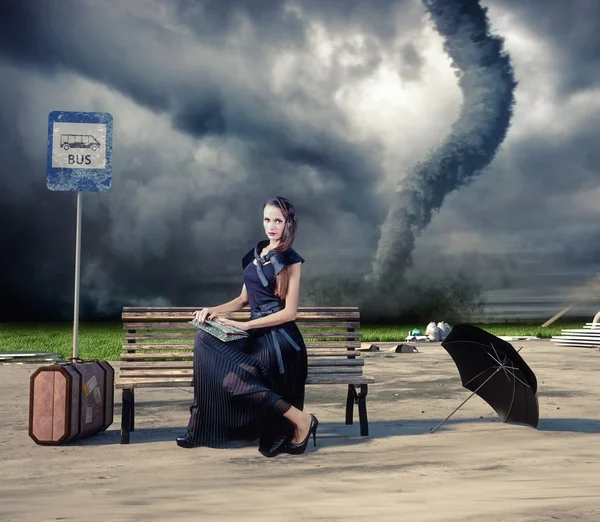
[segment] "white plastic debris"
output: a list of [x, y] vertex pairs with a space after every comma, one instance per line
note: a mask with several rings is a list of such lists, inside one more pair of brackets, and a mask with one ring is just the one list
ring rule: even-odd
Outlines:
[[440, 341], [440, 335], [441, 333], [437, 326], [435, 322], [431, 322], [427, 325], [426, 330], [426, 332], [425, 332], [428, 338], [431, 342], [436, 342]]
[[451, 328], [448, 323], [441, 321], [443, 322], [438, 322], [437, 327], [440, 333], [440, 341], [444, 341], [450, 332]]
[[408, 335], [405, 340], [408, 342], [429, 342], [429, 339], [427, 335]]

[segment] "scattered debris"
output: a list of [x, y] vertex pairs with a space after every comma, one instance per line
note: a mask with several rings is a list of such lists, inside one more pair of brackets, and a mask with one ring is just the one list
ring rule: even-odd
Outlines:
[[361, 343], [361, 345], [358, 351], [375, 352], [381, 351], [378, 345], [369, 343]]
[[419, 351], [415, 345], [409, 344], [398, 344], [398, 345], [389, 349], [390, 352], [401, 353], [415, 353], [419, 352]]
[[408, 335], [405, 340], [408, 342], [429, 342], [429, 338], [425, 335]]
[[437, 342], [444, 341], [447, 336], [451, 331], [451, 327], [443, 321], [436, 323], [432, 321], [427, 326], [425, 336], [421, 330], [415, 328], [409, 332], [405, 340], [408, 342]]
[[27, 363], [32, 364], [41, 364], [48, 363], [46, 364], [60, 363], [64, 362], [60, 355], [46, 352], [26, 351], [2, 351], [0, 354], [0, 364], [6, 365], [7, 364], [23, 364]]
[[510, 341], [527, 340], [539, 340], [539, 338], [535, 336], [496, 336], [499, 338], [506, 341]]
[[600, 323], [588, 323], [581, 329], [561, 329], [561, 336], [554, 336], [549, 339], [551, 341], [559, 345], [572, 347], [595, 348], [600, 347]]
[[416, 346], [409, 344], [394, 342], [377, 342], [377, 344], [367, 343], [362, 343], [358, 350], [364, 352], [379, 352], [383, 350], [396, 353], [411, 353], [418, 352]]

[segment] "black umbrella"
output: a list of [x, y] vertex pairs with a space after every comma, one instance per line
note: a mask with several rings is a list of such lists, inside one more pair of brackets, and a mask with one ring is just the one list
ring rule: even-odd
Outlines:
[[466, 324], [454, 326], [442, 344], [454, 361], [460, 374], [463, 386], [473, 392], [456, 410], [434, 429], [429, 431], [434, 432], [474, 394], [480, 395], [498, 414], [503, 422], [514, 422], [528, 424], [537, 428], [539, 417], [539, 410], [537, 396], [537, 381], [535, 375], [511, 344], [475, 326]]

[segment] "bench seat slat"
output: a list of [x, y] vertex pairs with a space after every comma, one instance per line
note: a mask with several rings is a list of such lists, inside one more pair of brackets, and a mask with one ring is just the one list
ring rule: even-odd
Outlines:
[[[193, 374], [193, 369], [162, 369], [140, 370], [132, 370], [122, 371], [120, 375], [121, 377], [126, 379], [131, 378], [156, 378], [171, 377], [186, 376], [191, 377]], [[308, 376], [338, 374], [362, 374], [362, 367], [311, 367], [308, 370]]]
[[122, 347], [123, 350], [131, 351], [154, 350], [186, 350], [188, 351], [193, 350], [193, 343], [183, 343], [179, 344], [165, 343], [131, 343], [129, 344], [123, 344]]
[[[123, 361], [120, 366], [120, 370], [124, 371], [132, 369], [149, 369], [160, 368], [183, 369], [193, 368], [193, 361], [149, 361], [135, 362]], [[308, 360], [308, 367], [324, 367], [347, 366], [364, 366], [365, 363], [364, 359], [350, 359], [346, 358], [338, 359], [316, 358], [312, 358]]]
[[[198, 309], [192, 309], [188, 311], [180, 310], [165, 312], [128, 312], [122, 314], [122, 321], [153, 321], [151, 320], [189, 321], [194, 311]], [[360, 320], [360, 313], [357, 311], [297, 311], [296, 320], [324, 320], [328, 319], [340, 321], [341, 320]], [[250, 311], [225, 312], [222, 316], [234, 319], [246, 319], [250, 317]]]
[[[193, 386], [192, 381], [189, 377], [173, 377], [171, 378], [162, 378], [159, 380], [155, 379], [139, 378], [128, 379], [120, 378], [115, 382], [116, 389], [131, 388], [177, 387], [189, 387]], [[354, 384], [354, 385], [374, 383], [374, 378], [362, 375], [355, 375], [334, 374], [330, 375], [317, 375], [313, 376], [309, 375], [306, 382], [308, 384]]]
[[[125, 353], [121, 354], [121, 360], [142, 360], [146, 359], [165, 360], [175, 360], [180, 359], [193, 358], [193, 352], [170, 352], [168, 353]], [[308, 351], [308, 357], [357, 357], [361, 356], [361, 352], [357, 351], [346, 351], [338, 350], [334, 351], [322, 350], [316, 351]]]
[[[162, 329], [166, 330], [175, 329], [181, 329], [192, 330], [197, 328], [185, 321], [181, 321], [177, 322], [141, 322], [123, 323], [123, 330], [150, 330], [154, 329], [158, 330]], [[296, 324], [300, 329], [305, 328], [327, 328], [331, 329], [338, 328], [360, 328], [360, 322], [356, 321], [304, 321], [296, 319]]]
[[[129, 343], [122, 345], [122, 349], [127, 351], [150, 350], [193, 350], [193, 343]], [[304, 341], [307, 349], [321, 348], [342, 349], [346, 349], [361, 348], [361, 341]]]
[[[173, 307], [128, 307], [126, 306], [121, 309], [124, 316], [126, 313], [143, 312], [188, 312], [192, 313], [195, 311], [206, 307], [207, 306]], [[352, 311], [354, 312], [359, 310], [359, 308], [355, 306], [327, 307], [303, 306], [297, 308], [299, 314], [308, 311], [328, 312], [333, 311], [337, 312], [342, 311]], [[245, 307], [240, 311], [250, 311], [250, 307]]]
[[[196, 332], [199, 331], [193, 326], [189, 331], [181, 332], [147, 333], [128, 333], [124, 334], [124, 340], [131, 340], [162, 339], [195, 339]], [[314, 331], [302, 333], [304, 338], [317, 338], [334, 339], [338, 338], [345, 339], [359, 339], [363, 336], [362, 332], [350, 332]]]
[[[124, 334], [124, 340], [164, 340], [177, 339], [194, 340], [197, 329], [186, 332], [147, 333], [128, 333]], [[359, 339], [363, 336], [361, 332], [322, 332], [316, 331], [303, 333], [303, 338], [317, 338], [334, 339], [338, 338], [343, 339]]]

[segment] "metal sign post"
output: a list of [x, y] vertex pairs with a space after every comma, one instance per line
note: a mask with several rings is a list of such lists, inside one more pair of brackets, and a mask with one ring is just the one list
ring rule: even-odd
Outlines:
[[78, 358], [79, 305], [80, 301], [81, 230], [82, 226], [82, 192], [102, 192], [110, 190], [112, 169], [112, 115], [107, 113], [87, 112], [72, 112], [54, 111], [49, 114], [48, 127], [47, 188], [52, 191], [77, 191], [76, 241], [75, 268], [73, 347], [73, 358]]
[[76, 241], [75, 264], [75, 279], [74, 302], [74, 316], [73, 339], [73, 358], [77, 358], [78, 354], [78, 340], [79, 318], [80, 286], [81, 235], [82, 205], [82, 191], [77, 191], [77, 207], [76, 230]]

